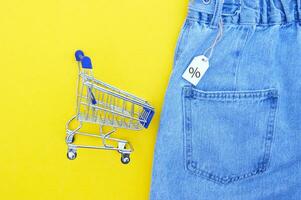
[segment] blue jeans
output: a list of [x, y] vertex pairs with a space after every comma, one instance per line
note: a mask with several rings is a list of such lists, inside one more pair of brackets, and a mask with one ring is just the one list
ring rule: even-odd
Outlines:
[[[174, 64], [165, 96], [155, 150], [150, 197], [151, 200], [289, 200], [301, 199], [301, 29], [300, 25], [301, 13], [301, 0], [225, 0], [223, 4], [221, 0], [194, 0], [190, 2], [188, 14], [181, 31], [174, 57]], [[213, 42], [220, 28], [218, 24], [221, 19], [223, 23], [223, 34], [220, 41], [215, 46], [210, 59], [209, 68], [196, 86], [183, 79], [182, 75], [193, 58], [202, 54]]]

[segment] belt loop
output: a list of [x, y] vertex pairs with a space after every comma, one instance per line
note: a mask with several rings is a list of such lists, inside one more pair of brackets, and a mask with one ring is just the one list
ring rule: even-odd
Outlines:
[[215, 7], [212, 20], [211, 21], [210, 25], [215, 27], [218, 26], [219, 21], [223, 19], [221, 19], [223, 4], [224, 4], [224, 0], [215, 0]]

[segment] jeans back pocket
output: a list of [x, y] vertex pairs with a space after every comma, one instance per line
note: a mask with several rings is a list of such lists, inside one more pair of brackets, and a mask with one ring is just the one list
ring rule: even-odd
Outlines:
[[265, 172], [269, 162], [271, 145], [273, 136], [275, 116], [278, 97], [277, 90], [273, 88], [261, 90], [239, 91], [202, 91], [189, 86], [183, 87], [184, 135], [185, 169], [193, 174], [221, 184], [226, 184]]

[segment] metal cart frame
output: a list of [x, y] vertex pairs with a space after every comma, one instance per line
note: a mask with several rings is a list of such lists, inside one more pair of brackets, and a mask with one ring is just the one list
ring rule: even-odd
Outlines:
[[[121, 162], [125, 164], [130, 163], [130, 154], [134, 151], [133, 147], [129, 141], [111, 137], [112, 134], [119, 128], [134, 130], [140, 130], [149, 126], [154, 114], [154, 108], [146, 101], [133, 95], [94, 78], [93, 73], [91, 59], [84, 55], [83, 51], [79, 50], [75, 52], [75, 57], [78, 64], [78, 70], [77, 93], [76, 114], [66, 123], [66, 142], [68, 146], [67, 156], [71, 161], [77, 157], [77, 149], [80, 148], [111, 150], [118, 151], [121, 155]], [[97, 146], [74, 144], [75, 135], [79, 135], [100, 138], [103, 145]], [[80, 131], [84, 123], [90, 123], [99, 125], [99, 133], [86, 132]], [[112, 130], [105, 133], [103, 130], [104, 125], [112, 128]], [[77, 121], [79, 125], [75, 128], [71, 129], [71, 124], [75, 121]]]

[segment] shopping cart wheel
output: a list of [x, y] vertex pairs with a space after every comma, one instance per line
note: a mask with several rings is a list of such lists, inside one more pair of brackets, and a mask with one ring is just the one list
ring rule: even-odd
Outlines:
[[75, 140], [75, 139], [74, 135], [67, 135], [66, 138], [66, 143], [69, 144], [73, 143]]
[[124, 164], [128, 164], [130, 161], [130, 154], [121, 154], [121, 162]]
[[67, 153], [67, 158], [70, 160], [74, 160], [77, 156], [77, 152], [75, 150], [71, 149], [69, 149]]

